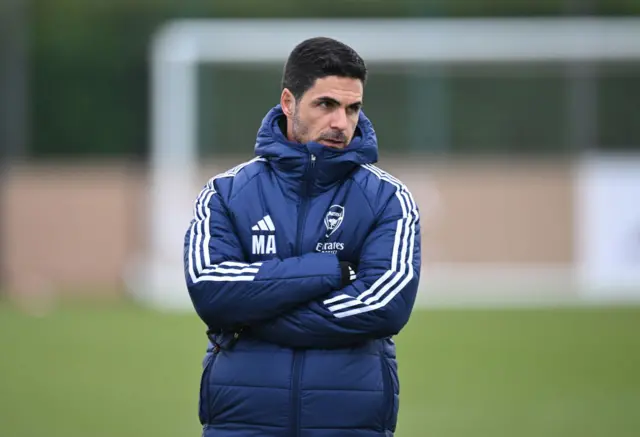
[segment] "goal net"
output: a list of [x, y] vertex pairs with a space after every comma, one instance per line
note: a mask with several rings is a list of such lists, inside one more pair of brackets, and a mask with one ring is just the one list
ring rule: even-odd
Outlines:
[[[374, 120], [390, 156], [409, 156], [422, 153], [442, 154], [456, 147], [457, 142], [490, 143], [504, 126], [496, 126], [494, 134], [485, 122], [486, 136], [465, 140], [466, 131], [473, 129], [474, 118], [465, 123], [463, 113], [454, 120], [441, 112], [447, 101], [442, 92], [444, 78], [452, 72], [463, 78], [469, 68], [493, 72], [506, 68], [507, 73], [497, 75], [496, 90], [501, 90], [500, 79], [517, 75], [529, 77], [555, 69], [566, 76], [566, 65], [628, 60], [640, 58], [640, 27], [635, 20], [614, 19], [408, 19], [404, 20], [180, 20], [167, 23], [154, 37], [150, 55], [152, 79], [151, 98], [151, 167], [148, 206], [143, 230], [146, 234], [147, 248], [131, 265], [127, 278], [132, 293], [141, 300], [157, 307], [176, 309], [191, 308], [184, 281], [182, 242], [191, 217], [195, 196], [209, 177], [252, 157], [256, 131], [264, 114], [279, 99], [282, 68], [291, 49], [302, 40], [320, 34], [338, 39], [352, 46], [363, 56], [371, 72], [366, 99], [367, 114]], [[574, 266], [538, 265], [505, 266], [488, 272], [476, 264], [447, 270], [440, 279], [426, 274], [425, 287], [435, 283], [444, 288], [462, 283], [461, 287], [479, 283], [477, 278], [488, 278], [492, 288], [502, 280], [509, 288], [535, 276], [538, 285], [547, 279], [551, 287], [564, 286], [571, 279]], [[540, 114], [550, 127], [520, 125], [525, 148], [527, 138], [533, 139], [531, 148], [553, 143], [554, 120], [559, 116], [554, 100], [554, 84], [530, 82], [549, 93], [548, 105]], [[581, 141], [592, 120], [578, 109], [573, 121], [575, 134], [557, 146], [570, 148]], [[588, 86], [578, 81], [578, 88], [571, 98], [579, 109], [581, 99], [589, 98]], [[437, 192], [424, 197], [434, 202], [420, 207], [427, 213], [437, 206]], [[477, 83], [469, 89], [482, 89], [482, 83]], [[430, 248], [424, 248], [427, 261]], [[407, 83], [419, 84], [407, 89]]]

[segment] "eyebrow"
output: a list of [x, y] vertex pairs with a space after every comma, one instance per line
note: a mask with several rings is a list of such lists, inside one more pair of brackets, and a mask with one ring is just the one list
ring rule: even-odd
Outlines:
[[[323, 102], [330, 103], [336, 105], [341, 105], [339, 101], [331, 97], [325, 96], [321, 96], [323, 97], [316, 98], [313, 102], [319, 103]], [[349, 107], [354, 108], [360, 107], [362, 106], [362, 102], [361, 101], [357, 101], [348, 105]]]

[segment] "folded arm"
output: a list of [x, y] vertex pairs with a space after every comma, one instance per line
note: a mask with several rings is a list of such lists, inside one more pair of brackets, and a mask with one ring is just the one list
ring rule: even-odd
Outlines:
[[385, 207], [377, 224], [364, 243], [356, 280], [350, 285], [338, 291], [330, 292], [322, 298], [299, 306], [285, 314], [252, 328], [253, 335], [267, 341], [290, 347], [315, 348], [327, 348], [344, 347], [370, 339], [383, 338], [397, 334], [407, 323], [415, 301], [420, 273], [420, 229], [418, 208], [406, 188], [400, 189]]
[[220, 194], [216, 192], [214, 184], [210, 182], [197, 199], [194, 211], [194, 217], [186, 234], [184, 244], [184, 264], [187, 287], [196, 312], [211, 329], [232, 329], [275, 317], [288, 311], [301, 304], [325, 295], [331, 290], [339, 289], [341, 282], [340, 266], [335, 255], [315, 253], [281, 260], [277, 259], [249, 264], [245, 262], [242, 249]]

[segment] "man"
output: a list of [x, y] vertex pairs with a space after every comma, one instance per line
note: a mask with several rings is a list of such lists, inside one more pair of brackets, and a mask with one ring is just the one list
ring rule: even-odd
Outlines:
[[186, 234], [184, 255], [186, 283], [195, 309], [208, 328], [210, 342], [202, 376], [199, 411], [205, 437], [298, 437], [392, 436], [397, 422], [399, 387], [393, 337], [407, 324], [414, 302], [420, 274], [420, 233], [418, 208], [406, 187], [398, 180], [371, 164], [378, 158], [376, 134], [361, 109], [367, 72], [364, 62], [352, 48], [330, 38], [313, 38], [300, 43], [291, 53], [285, 66], [280, 103], [266, 115], [258, 132], [255, 152], [258, 157], [211, 179], [195, 201], [194, 217]]

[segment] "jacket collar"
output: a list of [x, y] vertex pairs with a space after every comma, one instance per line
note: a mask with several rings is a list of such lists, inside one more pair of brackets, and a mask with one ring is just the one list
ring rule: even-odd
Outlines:
[[255, 148], [255, 154], [266, 158], [272, 165], [278, 176], [285, 184], [288, 189], [299, 195], [311, 195], [326, 191], [341, 181], [359, 165], [376, 163], [378, 159], [377, 139], [372, 125], [368, 118], [361, 112], [354, 137], [348, 146], [343, 149], [336, 149], [314, 142], [310, 142], [305, 144], [289, 141], [280, 128], [280, 123], [285, 116], [278, 104], [268, 112], [264, 118], [258, 132]]

